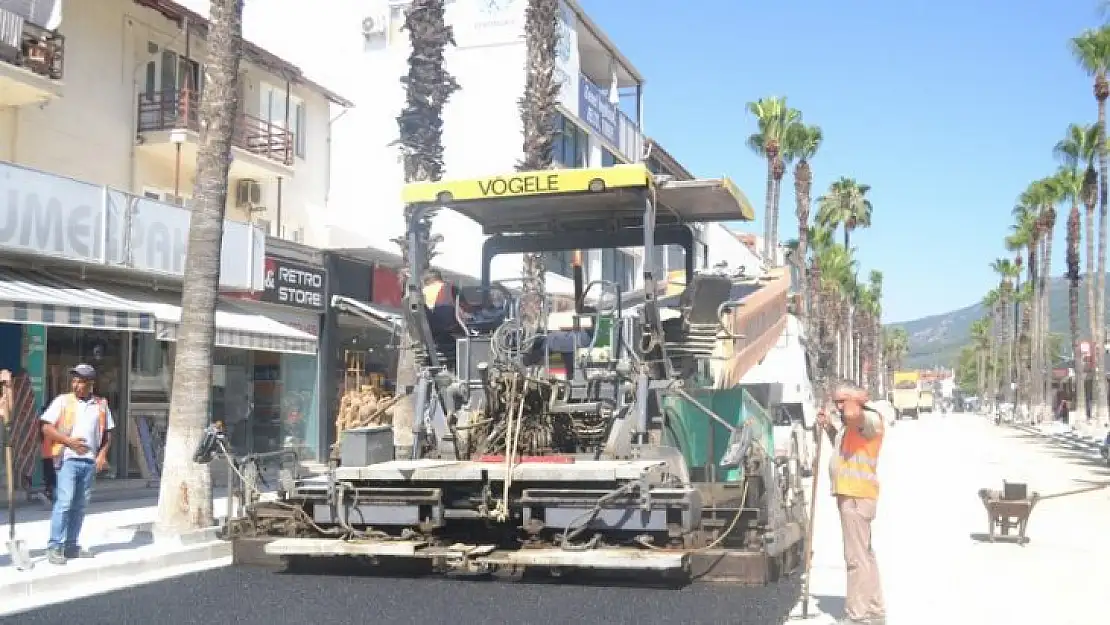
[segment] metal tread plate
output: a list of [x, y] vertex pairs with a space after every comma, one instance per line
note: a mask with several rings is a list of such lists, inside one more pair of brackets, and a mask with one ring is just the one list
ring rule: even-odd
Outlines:
[[[360, 467], [337, 467], [336, 479], [345, 481], [362, 480], [397, 482], [475, 482], [485, 480], [503, 481], [506, 473], [504, 462], [484, 462], [424, 459], [426, 460], [398, 460]], [[511, 478], [515, 481], [561, 482], [624, 482], [648, 478], [649, 484], [661, 480], [661, 474], [667, 463], [663, 460], [592, 460], [565, 464], [524, 462], [513, 467]]]

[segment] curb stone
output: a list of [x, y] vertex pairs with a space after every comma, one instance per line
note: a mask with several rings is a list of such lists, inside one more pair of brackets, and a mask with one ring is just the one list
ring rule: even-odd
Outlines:
[[[198, 535], [195, 542], [190, 544], [184, 539], [179, 542], [182, 548], [153, 554], [140, 549], [123, 557], [114, 558], [103, 566], [80, 567], [66, 572], [60, 566], [56, 574], [36, 577], [0, 585], [0, 595], [11, 597], [29, 598], [37, 594], [56, 593], [59, 587], [71, 584], [103, 583], [124, 578], [134, 579], [163, 569], [231, 557], [233, 545], [227, 541], [202, 541]], [[168, 541], [155, 543], [173, 545], [173, 541]], [[43, 562], [35, 566], [52, 566]]]

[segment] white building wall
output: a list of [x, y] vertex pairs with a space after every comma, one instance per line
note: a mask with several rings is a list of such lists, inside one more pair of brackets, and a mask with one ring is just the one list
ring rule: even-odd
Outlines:
[[[408, 33], [401, 30], [403, 2], [356, 0], [331, 3], [327, 11], [305, 11], [300, 0], [268, 0], [245, 5], [245, 36], [293, 62], [357, 103], [333, 125], [331, 186], [323, 216], [310, 227], [324, 248], [369, 246], [390, 251], [399, 249], [391, 240], [404, 233], [400, 198], [403, 177], [397, 140], [397, 118], [404, 105], [404, 90], [400, 80], [407, 68]], [[527, 0], [505, 0], [496, 11], [480, 0], [457, 0], [448, 5], [447, 20], [453, 26], [457, 47], [447, 50], [447, 68], [461, 85], [444, 110], [445, 176], [452, 177], [485, 176], [513, 170], [522, 155], [522, 131], [517, 102], [523, 93], [525, 72], [524, 13]], [[445, 236], [436, 265], [476, 276], [480, 270], [481, 229], [467, 219], [444, 210], [436, 217], [434, 231]], [[578, 107], [579, 52], [574, 14], [564, 5], [558, 74], [565, 78], [560, 99], [567, 116], [573, 119]], [[494, 278], [518, 278], [520, 273], [520, 255], [509, 255], [495, 259]], [[601, 142], [591, 135], [588, 166], [602, 166]], [[364, 38], [363, 25], [365, 18], [386, 23], [385, 31]], [[196, 10], [208, 0], [184, 0]]]
[[[173, 194], [173, 168], [163, 166], [135, 149], [137, 97], [145, 85], [145, 69], [148, 61], [147, 42], [185, 54], [185, 34], [162, 15], [126, 0], [67, 1], [60, 30], [66, 38], [63, 96], [45, 104], [11, 108], [0, 107], [0, 159], [21, 165], [138, 194], [148, 189]], [[306, 103], [306, 158], [296, 158], [293, 174], [282, 182], [282, 219], [287, 234], [314, 221], [315, 215], [323, 212], [327, 194], [328, 130], [331, 113], [329, 101], [318, 92], [294, 84], [292, 95]], [[243, 112], [258, 116], [260, 105], [259, 84], [266, 83], [284, 88], [284, 82], [259, 68], [243, 62], [245, 75]], [[273, 222], [276, 233], [277, 177], [259, 179], [263, 187], [263, 204], [269, 211], [257, 216]], [[188, 56], [203, 63], [205, 56], [203, 41], [193, 36]], [[234, 206], [234, 197], [229, 198], [228, 219], [246, 222], [248, 215]], [[178, 183], [181, 196], [191, 196], [193, 177], [184, 174]], [[207, 16], [207, 1], [187, 0], [181, 4]]]

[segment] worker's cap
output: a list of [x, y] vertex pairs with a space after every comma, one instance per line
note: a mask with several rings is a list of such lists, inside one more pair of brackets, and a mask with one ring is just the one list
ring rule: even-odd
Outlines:
[[837, 402], [851, 401], [861, 404], [867, 403], [868, 395], [866, 391], [860, 388], [848, 385], [844, 385], [837, 388], [833, 395], [833, 400]]
[[90, 364], [81, 363], [71, 368], [69, 372], [72, 376], [89, 380], [95, 379], [96, 375], [95, 369]]

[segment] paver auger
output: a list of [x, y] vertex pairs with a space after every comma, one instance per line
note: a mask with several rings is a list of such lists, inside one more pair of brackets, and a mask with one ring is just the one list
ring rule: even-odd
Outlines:
[[[483, 572], [524, 569], [649, 571], [752, 584], [766, 583], [797, 563], [805, 524], [804, 502], [788, 458], [775, 458], [768, 407], [775, 399], [777, 385], [727, 386], [711, 374], [721, 344], [744, 339], [730, 334], [724, 321], [760, 282], [694, 272], [694, 223], [753, 219], [751, 207], [729, 180], [672, 181], [656, 177], [640, 164], [607, 168], [527, 172], [485, 179], [412, 184], [403, 190], [414, 223], [429, 210], [452, 209], [482, 225], [485, 235], [481, 287], [457, 289], [453, 325], [428, 312], [418, 275], [407, 281], [405, 320], [418, 345], [419, 377], [412, 391], [417, 416], [411, 458], [394, 458], [393, 434], [388, 426], [344, 432], [339, 460], [324, 475], [295, 479], [276, 502], [255, 501], [236, 527], [243, 540], [264, 538], [270, 556], [363, 556], [372, 564], [394, 559], [423, 560], [438, 569]], [[609, 280], [586, 283], [581, 265], [574, 266], [574, 310], [544, 309], [542, 323], [522, 323], [513, 294], [489, 279], [492, 258], [507, 253], [624, 248], [643, 247], [644, 290], [627, 294]], [[680, 295], [664, 298], [651, 251], [662, 244], [686, 249], [686, 288]], [[408, 242], [410, 259], [423, 257], [422, 241], [415, 234]]]

